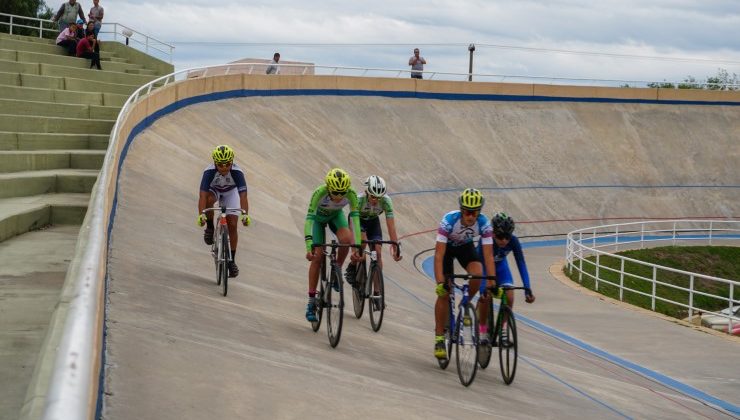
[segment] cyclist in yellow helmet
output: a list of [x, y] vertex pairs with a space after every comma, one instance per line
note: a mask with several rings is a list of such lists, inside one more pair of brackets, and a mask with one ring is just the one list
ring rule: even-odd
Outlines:
[[[435, 306], [435, 357], [442, 359], [448, 358], [444, 340], [444, 333], [445, 323], [449, 316], [448, 292], [449, 292], [448, 276], [453, 274], [454, 258], [470, 275], [483, 275], [483, 266], [480, 255], [475, 248], [474, 238], [479, 236], [483, 254], [483, 262], [488, 273], [496, 273], [492, 250], [493, 242], [493, 231], [489, 219], [481, 213], [485, 200], [478, 189], [468, 188], [463, 191], [458, 200], [460, 209], [449, 212], [442, 219], [438, 227], [434, 258], [434, 273], [436, 284], [435, 291], [438, 297]], [[471, 300], [480, 289], [480, 280], [471, 280], [469, 292]], [[486, 319], [488, 305], [478, 305], [482, 308], [479, 318]]]
[[[325, 183], [315, 189], [308, 207], [304, 228], [306, 251], [306, 258], [310, 263], [308, 275], [308, 302], [306, 312], [306, 319], [310, 322], [317, 322], [316, 311], [316, 291], [321, 264], [323, 257], [322, 249], [311, 247], [315, 243], [325, 243], [325, 228], [328, 226], [341, 244], [354, 244], [359, 245], [361, 240], [360, 231], [358, 200], [357, 194], [351, 186], [350, 176], [342, 168], [332, 168], [325, 177]], [[337, 259], [341, 269], [348, 252], [348, 248], [339, 248]], [[349, 216], [352, 222], [354, 232], [350, 231], [347, 219], [344, 215], [343, 210], [349, 203], [350, 209]], [[359, 251], [355, 249], [352, 254], [352, 260], [357, 262], [360, 258]]]
[[[247, 185], [244, 173], [240, 167], [234, 163], [234, 150], [227, 145], [219, 145], [211, 153], [213, 161], [204, 171], [201, 180], [198, 204], [198, 212], [197, 225], [205, 226], [204, 241], [207, 245], [213, 245], [214, 226], [212, 210], [207, 216], [202, 213], [204, 209], [213, 207], [217, 201], [229, 208], [242, 208], [248, 213], [249, 209], [248, 202]], [[244, 226], [249, 226], [251, 220], [248, 214], [243, 214], [237, 211], [229, 211], [227, 218], [232, 257], [232, 261], [228, 264], [229, 277], [237, 277], [239, 270], [235, 262], [235, 255], [238, 243], [237, 222], [240, 219]]]

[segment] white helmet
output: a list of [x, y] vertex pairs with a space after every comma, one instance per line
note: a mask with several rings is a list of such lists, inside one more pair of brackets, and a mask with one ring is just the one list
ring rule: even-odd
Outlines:
[[382, 177], [374, 175], [370, 175], [363, 184], [367, 187], [366, 189], [367, 193], [371, 196], [379, 198], [383, 197], [386, 193], [386, 186], [385, 182]]

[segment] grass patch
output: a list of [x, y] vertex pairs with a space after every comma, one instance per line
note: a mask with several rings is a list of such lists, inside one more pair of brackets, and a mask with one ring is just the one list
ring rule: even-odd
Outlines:
[[[740, 247], [718, 246], [669, 246], [663, 247], [619, 252], [615, 254], [641, 261], [686, 271], [737, 281], [740, 277]], [[690, 288], [690, 276], [659, 269], [655, 273], [657, 281], [668, 285], [656, 285], [656, 294], [655, 311], [680, 319], [688, 317], [688, 309], [678, 305], [662, 301], [660, 298], [689, 305], [689, 292], [677, 289], [669, 285]], [[652, 268], [626, 261], [624, 266], [625, 274], [623, 281], [624, 286], [637, 292], [624, 291], [622, 301], [648, 309], [652, 309], [652, 297], [640, 294], [652, 295], [652, 279], [654, 274]], [[594, 277], [596, 256], [590, 256], [583, 261], [583, 272], [581, 285], [615, 299], [620, 299], [618, 287], [599, 281], [597, 291], [595, 280], [586, 273]], [[603, 255], [598, 258], [601, 265], [598, 278], [619, 285], [621, 262], [618, 258]], [[730, 285], [726, 283], [694, 278], [694, 290], [701, 292], [729, 298]], [[694, 293], [692, 306], [707, 311], [719, 311], [729, 306], [727, 301]], [[570, 279], [579, 283], [579, 273], [575, 268], [570, 275], [566, 266], [564, 272]], [[740, 300], [740, 287], [734, 289], [734, 300]]]

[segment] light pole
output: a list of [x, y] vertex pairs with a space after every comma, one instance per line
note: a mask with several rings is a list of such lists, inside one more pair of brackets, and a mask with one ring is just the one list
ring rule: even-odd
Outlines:
[[469, 81], [472, 81], [473, 67], [473, 55], [475, 50], [475, 46], [472, 42], [468, 47], [469, 53]]

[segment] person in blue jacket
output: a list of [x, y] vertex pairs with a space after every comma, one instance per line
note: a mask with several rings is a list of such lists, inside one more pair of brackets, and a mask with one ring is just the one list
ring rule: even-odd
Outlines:
[[[521, 244], [517, 237], [513, 234], [515, 227], [515, 223], [513, 219], [505, 213], [501, 212], [493, 215], [491, 219], [494, 237], [493, 251], [496, 270], [497, 282], [497, 286], [513, 286], [513, 277], [507, 262], [507, 255], [513, 251], [514, 256], [517, 266], [525, 291], [525, 302], [532, 303], [536, 300], [531, 288], [530, 280]], [[514, 300], [513, 291], [508, 291], [507, 297], [509, 303], [513, 308]]]

